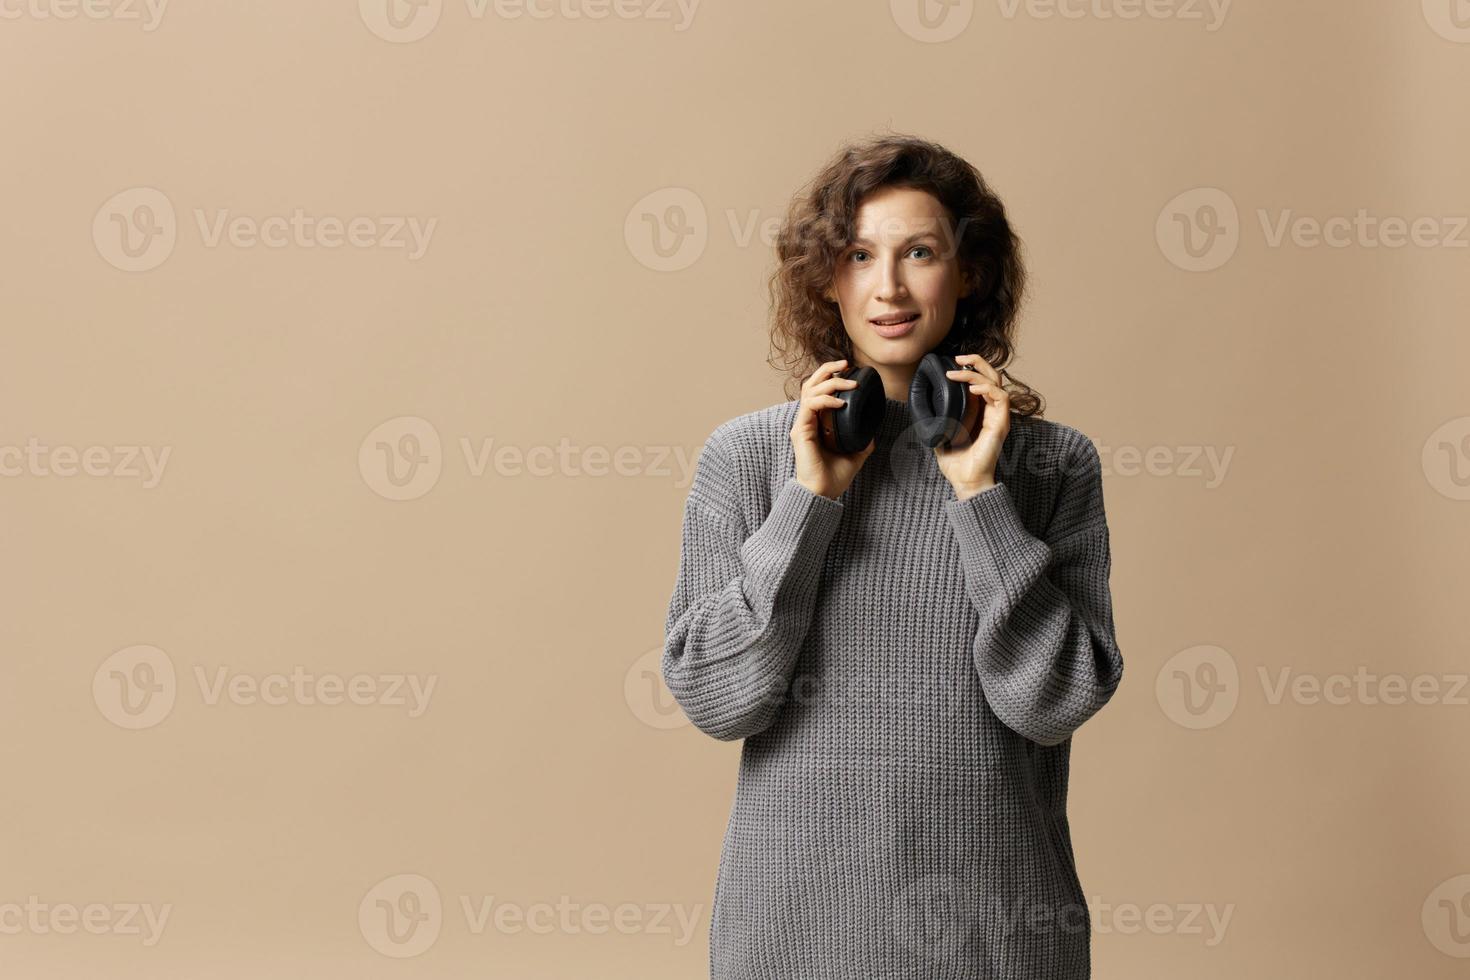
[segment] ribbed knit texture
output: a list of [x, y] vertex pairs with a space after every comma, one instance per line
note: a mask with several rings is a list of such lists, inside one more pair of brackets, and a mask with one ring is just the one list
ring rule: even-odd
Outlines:
[[678, 578], [669, 608], [661, 671], [667, 686], [694, 726], [720, 740], [744, 739], [734, 801], [719, 862], [709, 940], [712, 980], [1081, 980], [1090, 976], [1090, 920], [1073, 859], [1066, 809], [1070, 735], [1110, 699], [1122, 676], [1109, 590], [1110, 553], [1097, 450], [1083, 433], [1053, 421], [1014, 417], [997, 468], [997, 485], [960, 502], [929, 451], [914, 441], [908, 403], [887, 399], [877, 448], [838, 501], [814, 494], [795, 481], [790, 436], [798, 403], [789, 401], [732, 419], [715, 429], [701, 453], [685, 508]]

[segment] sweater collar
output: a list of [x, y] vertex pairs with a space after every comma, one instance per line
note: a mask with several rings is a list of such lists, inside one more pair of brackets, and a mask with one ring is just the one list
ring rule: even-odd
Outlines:
[[907, 401], [900, 401], [885, 397], [885, 404], [882, 420], [877, 437], [878, 444], [883, 447], [891, 446], [902, 434], [914, 424], [915, 417]]

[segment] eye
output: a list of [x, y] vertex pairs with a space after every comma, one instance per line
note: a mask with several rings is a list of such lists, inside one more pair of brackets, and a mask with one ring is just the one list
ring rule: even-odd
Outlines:
[[911, 254], [915, 251], [921, 250], [931, 254], [928, 256], [921, 256], [924, 257], [932, 257], [932, 250], [927, 246], [922, 245], [918, 245], [913, 249], [911, 249]]
[[849, 261], [855, 261], [859, 255], [867, 255], [866, 250], [858, 249], [849, 254]]

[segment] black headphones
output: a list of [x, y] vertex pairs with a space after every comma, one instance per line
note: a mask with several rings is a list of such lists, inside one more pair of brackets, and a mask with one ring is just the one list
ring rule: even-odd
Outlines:
[[[952, 355], [930, 352], [918, 364], [910, 387], [908, 404], [917, 421], [915, 428], [919, 441], [930, 448], [948, 444], [959, 432], [967, 406], [968, 383], [946, 377], [946, 372], [961, 367]], [[823, 445], [830, 451], [845, 454], [861, 451], [875, 438], [883, 418], [886, 396], [880, 375], [871, 366], [861, 366], [841, 372], [838, 376], [857, 380], [857, 386], [832, 392], [845, 404], [841, 407], [819, 411], [819, 424]]]

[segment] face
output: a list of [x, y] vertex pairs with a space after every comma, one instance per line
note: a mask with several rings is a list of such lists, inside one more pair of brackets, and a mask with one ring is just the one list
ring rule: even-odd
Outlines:
[[[844, 327], [852, 342], [855, 362], [876, 367], [911, 368], [944, 339], [952, 326], [957, 301], [974, 288], [962, 279], [954, 245], [956, 235], [947, 209], [929, 192], [913, 188], [886, 187], [872, 193], [858, 208], [855, 239], [839, 255], [831, 284], [824, 296], [839, 306]], [[888, 325], [906, 316], [911, 322]]]

